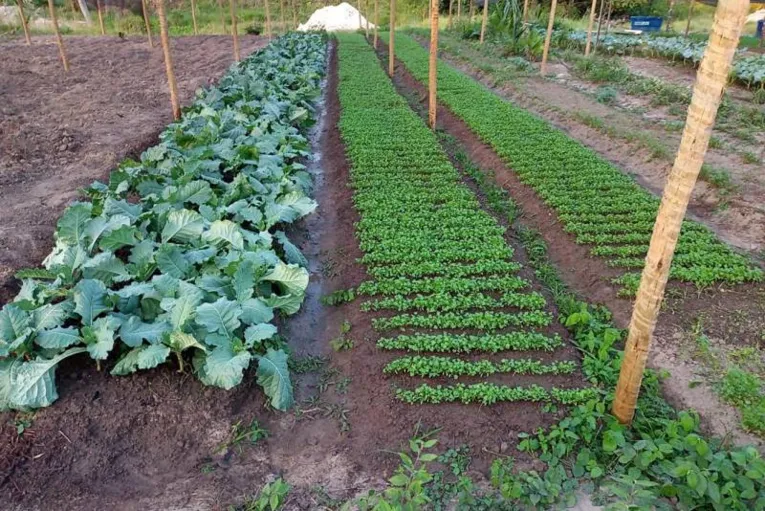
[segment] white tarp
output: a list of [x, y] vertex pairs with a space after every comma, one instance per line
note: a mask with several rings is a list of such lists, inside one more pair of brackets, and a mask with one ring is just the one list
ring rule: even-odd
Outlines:
[[759, 10], [754, 12], [748, 16], [746, 21], [749, 22], [756, 22], [765, 19], [765, 9], [761, 9]]
[[[348, 3], [344, 2], [336, 6], [329, 6], [316, 10], [310, 17], [307, 22], [298, 26], [298, 31], [324, 30], [329, 32], [336, 31], [355, 31], [361, 29], [366, 29], [367, 19], [360, 15], [358, 10]], [[369, 22], [369, 29], [375, 28], [373, 24]]]

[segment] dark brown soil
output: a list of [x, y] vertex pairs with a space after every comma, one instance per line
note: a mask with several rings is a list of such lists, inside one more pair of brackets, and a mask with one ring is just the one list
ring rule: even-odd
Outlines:
[[[733, 343], [755, 344], [765, 326], [762, 319], [765, 315], [765, 285], [720, 286], [700, 293], [691, 286], [671, 283], [667, 291], [664, 310], [659, 320], [649, 362], [658, 370], [670, 372], [664, 382], [665, 395], [678, 409], [693, 408], [701, 414], [706, 432], [738, 442], [765, 446], [764, 441], [741, 430], [738, 413], [734, 408], [721, 402], [710, 386], [688, 384], [699, 379], [699, 368], [694, 366], [693, 357], [686, 353], [688, 333], [700, 317], [708, 318], [704, 325], [706, 333]], [[612, 311], [616, 325], [626, 329], [632, 312], [632, 301], [615, 296], [619, 289], [609, 281], [618, 273], [598, 258], [590, 256], [587, 247], [575, 243], [574, 237], [564, 231], [554, 211], [542, 202], [531, 188], [520, 182], [517, 176], [488, 145], [484, 144], [470, 128], [444, 105], [438, 104], [437, 127], [457, 139], [461, 147], [480, 168], [491, 171], [497, 182], [507, 190], [522, 210], [521, 223], [540, 232], [548, 246], [548, 255], [567, 285], [589, 302], [605, 305]], [[405, 97], [418, 99], [427, 108], [427, 89], [414, 78], [397, 59], [394, 82]], [[383, 43], [380, 50], [383, 62], [387, 62], [387, 47]]]
[[[144, 38], [69, 37], [65, 39], [71, 64], [71, 71], [65, 74], [61, 68], [56, 47], [51, 38], [36, 37], [29, 48], [18, 40], [0, 45], [3, 57], [0, 61], [0, 219], [0, 304], [10, 299], [17, 290], [12, 274], [19, 268], [38, 265], [52, 247], [55, 222], [66, 205], [77, 197], [77, 190], [95, 180], [103, 180], [123, 158], [138, 156], [141, 151], [155, 142], [159, 133], [172, 119], [161, 47], [149, 48]], [[172, 48], [181, 102], [185, 105], [191, 101], [196, 89], [212, 84], [232, 63], [231, 39], [223, 36], [201, 36], [172, 39]], [[253, 36], [241, 36], [242, 54], [246, 55], [265, 44], [265, 39]]]

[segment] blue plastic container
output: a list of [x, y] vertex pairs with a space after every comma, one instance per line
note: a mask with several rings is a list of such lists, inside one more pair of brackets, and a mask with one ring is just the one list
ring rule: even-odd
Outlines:
[[631, 30], [639, 30], [645, 32], [657, 32], [661, 29], [663, 21], [663, 17], [651, 16], [633, 16], [630, 18], [631, 24]]
[[756, 34], [757, 38], [762, 39], [763, 37], [763, 32], [765, 24], [765, 20], [759, 20], [758, 22], [757, 20], [756, 30]]

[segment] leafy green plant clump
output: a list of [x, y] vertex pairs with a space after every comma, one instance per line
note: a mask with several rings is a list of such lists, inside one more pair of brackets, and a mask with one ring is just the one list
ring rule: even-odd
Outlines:
[[314, 118], [312, 103], [319, 93], [325, 66], [326, 44], [320, 35], [290, 35], [279, 39], [231, 69], [216, 87], [198, 93], [195, 103], [161, 135], [161, 142], [143, 153], [140, 162], [127, 161], [111, 174], [108, 184], [94, 183], [85, 192], [90, 201], [71, 204], [58, 221], [53, 252], [44, 260], [44, 269], [21, 270], [22, 289], [0, 314], [0, 410], [45, 407], [57, 399], [54, 377], [55, 366], [64, 358], [86, 352], [98, 365], [117, 359], [110, 372], [118, 376], [156, 367], [174, 355], [180, 370], [185, 370], [184, 358], [191, 353], [194, 372], [204, 384], [229, 389], [242, 382], [243, 371], [256, 360], [258, 380], [276, 409], [289, 408], [293, 398], [286, 357], [271, 321], [276, 311], [291, 315], [299, 309], [308, 281], [305, 259], [280, 228], [312, 212], [317, 205], [309, 196], [313, 182], [298, 160], [308, 154], [306, 131]]
[[[638, 274], [628, 270], [642, 268], [658, 207], [659, 201], [607, 161], [542, 120], [504, 100], [471, 78], [441, 62], [438, 68], [438, 97], [483, 140], [494, 148], [500, 157], [507, 162], [524, 182], [532, 187], [546, 204], [555, 209], [566, 231], [572, 234], [578, 243], [595, 245], [592, 254], [607, 258], [609, 265], [624, 269], [626, 273], [617, 282], [625, 286], [625, 294], [634, 293]], [[718, 283], [732, 284], [763, 280], [763, 272], [745, 257], [735, 252], [717, 239], [713, 233], [698, 223], [686, 221], [681, 232], [677, 255], [671, 268], [671, 278], [693, 283], [702, 288]], [[428, 53], [415, 40], [403, 34], [397, 38], [396, 50], [397, 56], [418, 81], [426, 83], [428, 76]]]

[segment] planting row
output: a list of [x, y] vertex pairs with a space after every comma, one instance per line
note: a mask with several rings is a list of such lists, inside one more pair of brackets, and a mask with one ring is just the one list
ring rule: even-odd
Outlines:
[[[474, 193], [464, 185], [432, 132], [397, 93], [363, 36], [353, 34], [339, 36], [339, 93], [342, 112], [339, 126], [351, 165], [351, 183], [360, 220], [356, 226], [365, 265], [373, 279], [361, 284], [355, 292], [366, 300], [360, 309], [374, 315], [373, 328], [387, 335], [376, 342], [379, 349], [417, 353], [392, 359], [383, 372], [427, 381], [418, 385], [397, 389], [396, 397], [410, 404], [452, 402], [491, 404], [502, 401], [555, 401], [565, 403], [580, 402], [592, 396], [593, 389], [548, 388], [512, 385], [513, 375], [545, 375], [554, 386], [557, 375], [568, 375], [578, 370], [576, 363], [569, 361], [546, 361], [539, 358], [492, 358], [494, 354], [526, 351], [553, 352], [564, 345], [560, 337], [548, 331], [553, 319], [544, 296], [532, 290], [533, 283], [514, 274], [522, 268], [504, 238], [504, 229], [482, 209]], [[440, 383], [447, 379], [473, 378], [473, 382]], [[475, 378], [496, 378], [490, 382], [474, 383]]]
[[43, 269], [22, 270], [17, 276], [23, 280], [20, 294], [0, 311], [0, 410], [49, 406], [57, 397], [54, 376], [55, 366], [66, 357], [86, 352], [98, 366], [109, 365], [111, 374], [122, 375], [159, 366], [173, 355], [181, 371], [191, 359], [194, 372], [203, 383], [228, 389], [240, 383], [249, 364], [257, 360], [257, 379], [277, 409], [285, 409], [293, 401], [286, 356], [271, 320], [277, 311], [290, 315], [299, 309], [308, 280], [305, 259], [281, 229], [313, 211], [317, 205], [309, 196], [313, 181], [298, 160], [308, 155], [307, 130], [314, 118], [312, 103], [320, 93], [320, 83], [325, 70], [326, 43], [319, 35], [289, 35], [277, 40], [228, 71], [218, 86], [198, 93], [195, 103], [160, 136], [161, 142], [143, 153], [140, 162], [127, 161], [111, 174], [108, 184], [95, 182], [85, 192], [90, 201], [71, 204], [58, 221], [53, 252], [45, 259]]
[[[471, 78], [441, 62], [438, 69], [438, 97], [484, 141], [492, 146], [525, 183], [532, 187], [545, 203], [555, 209], [566, 231], [575, 236], [578, 243], [595, 245], [591, 253], [608, 259], [608, 265], [628, 269], [641, 269], [653, 227], [659, 201], [611, 164], [592, 151], [540, 119], [500, 98]], [[762, 280], [763, 272], [744, 257], [734, 252], [706, 228], [694, 222], [685, 221], [679, 241], [678, 252], [671, 270], [671, 278], [693, 283], [701, 287], [723, 282], [736, 283]], [[397, 36], [396, 55], [416, 78], [426, 85], [428, 77], [428, 53], [414, 39], [402, 34]], [[636, 273], [627, 273], [618, 281], [625, 286], [622, 293], [633, 294], [640, 276]]]

